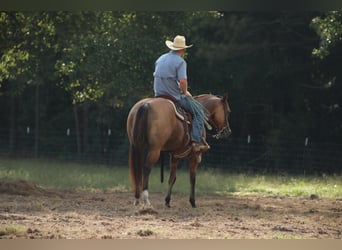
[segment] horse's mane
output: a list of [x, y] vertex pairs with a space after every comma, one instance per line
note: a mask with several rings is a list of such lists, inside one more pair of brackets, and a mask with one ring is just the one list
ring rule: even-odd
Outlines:
[[200, 106], [198, 107], [201, 108], [204, 112], [204, 122], [206, 126], [210, 131], [212, 128], [208, 121], [209, 121], [209, 119], [210, 115], [211, 115], [209, 110], [196, 100], [198, 98], [202, 98], [206, 96], [211, 97], [217, 97], [216, 95], [210, 94], [201, 94], [199, 95], [195, 95], [193, 99], [196, 104]]
[[200, 98], [204, 96], [217, 96], [210, 93], [206, 93], [208, 94], [202, 94], [194, 96], [196, 98]]

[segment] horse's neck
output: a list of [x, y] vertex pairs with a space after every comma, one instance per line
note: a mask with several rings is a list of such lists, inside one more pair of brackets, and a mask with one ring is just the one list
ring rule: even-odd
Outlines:
[[203, 95], [196, 96], [195, 99], [202, 104], [202, 106], [209, 110], [212, 105], [211, 106], [211, 102], [210, 100], [212, 96], [213, 95], [207, 94], [201, 94]]
[[200, 94], [202, 95], [195, 96], [194, 99], [195, 99], [203, 105], [209, 98], [210, 100], [210, 96], [212, 95], [208, 94]]

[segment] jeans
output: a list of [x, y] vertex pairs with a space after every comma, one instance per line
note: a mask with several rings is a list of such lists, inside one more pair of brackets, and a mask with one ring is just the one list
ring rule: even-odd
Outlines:
[[186, 96], [182, 96], [180, 100], [178, 100], [178, 103], [186, 110], [191, 114], [193, 119], [192, 121], [191, 140], [200, 143], [202, 140], [202, 135], [204, 123], [204, 113], [203, 109], [196, 109], [194, 108], [194, 104], [190, 103], [192, 102], [192, 97]]

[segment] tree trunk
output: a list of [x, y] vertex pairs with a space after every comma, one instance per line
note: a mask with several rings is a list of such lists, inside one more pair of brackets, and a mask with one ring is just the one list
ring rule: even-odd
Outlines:
[[13, 155], [13, 154], [15, 150], [16, 130], [15, 131], [16, 118], [16, 106], [15, 97], [11, 95], [10, 98], [10, 109], [9, 128], [9, 155]]
[[39, 118], [40, 112], [39, 107], [40, 103], [39, 94], [39, 84], [36, 84], [35, 95], [35, 127], [34, 144], [34, 157], [36, 158], [38, 157], [39, 145]]
[[76, 142], [77, 146], [77, 154], [79, 158], [81, 154], [81, 149], [80, 132], [79, 124], [78, 109], [77, 104], [74, 104], [73, 107], [75, 123]]
[[88, 112], [89, 106], [87, 102], [85, 102], [83, 106], [83, 153], [87, 153], [89, 148], [88, 139], [89, 134], [88, 131]]

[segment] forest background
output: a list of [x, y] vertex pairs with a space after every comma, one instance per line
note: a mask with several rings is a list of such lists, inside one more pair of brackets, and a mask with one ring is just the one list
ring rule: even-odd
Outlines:
[[341, 173], [342, 127], [341, 103], [342, 99], [342, 13], [338, 11], [325, 12], [313, 11], [288, 12], [284, 11], [249, 12], [239, 11], [172, 11], [154, 12], [107, 11], [69, 12], [65, 11], [21, 12], [0, 12], [0, 155], [8, 157], [25, 157], [101, 161], [111, 164], [127, 163], [128, 144], [125, 125], [128, 111], [136, 101], [144, 97], [153, 96], [153, 77], [154, 63], [158, 56], [168, 51], [164, 42], [178, 34], [185, 35], [189, 44], [195, 45], [187, 51], [188, 72], [190, 89], [193, 94], [211, 93], [221, 95], [228, 91], [232, 111], [230, 121], [233, 133], [229, 139], [223, 142], [209, 141], [213, 147], [208, 156], [214, 166], [247, 166], [248, 170], [279, 170], [284, 171], [296, 169], [335, 173]]

